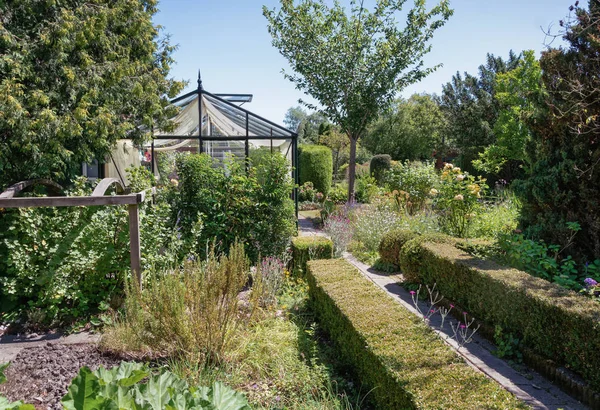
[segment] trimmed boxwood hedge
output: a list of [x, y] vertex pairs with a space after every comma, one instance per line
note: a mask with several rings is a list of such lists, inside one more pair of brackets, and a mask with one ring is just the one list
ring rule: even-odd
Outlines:
[[378, 248], [380, 259], [382, 262], [394, 265], [399, 267], [400, 263], [399, 254], [402, 247], [405, 243], [420, 235], [414, 231], [403, 229], [394, 229], [383, 235]]
[[499, 325], [508, 332], [520, 334], [524, 345], [540, 355], [567, 367], [578, 373], [596, 389], [600, 387], [600, 305], [569, 290], [521, 271], [478, 259], [458, 249], [450, 243], [432, 243], [416, 238], [406, 243], [401, 252], [401, 267], [406, 280], [432, 285], [436, 284], [441, 294], [465, 308], [474, 316], [491, 326]]
[[323, 193], [326, 197], [331, 187], [333, 172], [333, 160], [331, 149], [325, 146], [317, 145], [308, 145], [304, 144], [299, 146], [299, 181], [301, 186], [307, 182], [312, 182], [316, 191]]
[[333, 242], [326, 237], [313, 235], [315, 236], [300, 236], [292, 239], [292, 254], [293, 272], [296, 274], [303, 275], [306, 270], [306, 263], [309, 261], [312, 253], [313, 259], [331, 259], [333, 256]]
[[354, 369], [364, 388], [373, 390], [369, 395], [379, 409], [498, 409], [525, 408], [525, 406], [494, 382], [470, 367], [428, 327], [416, 316], [402, 307], [358, 272], [356, 268], [343, 259], [311, 261], [307, 264], [311, 301], [322, 326], [334, 342], [343, 360]]

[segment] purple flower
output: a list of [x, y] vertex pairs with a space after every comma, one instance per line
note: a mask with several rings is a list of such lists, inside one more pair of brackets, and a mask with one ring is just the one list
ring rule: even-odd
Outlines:
[[435, 313], [435, 309], [431, 309], [430, 311], [431, 313]]
[[461, 329], [465, 329], [466, 327], [466, 325], [462, 324], [460, 326]]
[[598, 282], [591, 278], [586, 278], [584, 281], [585, 286], [589, 288], [589, 287], [593, 287], [599, 284], [598, 283]]

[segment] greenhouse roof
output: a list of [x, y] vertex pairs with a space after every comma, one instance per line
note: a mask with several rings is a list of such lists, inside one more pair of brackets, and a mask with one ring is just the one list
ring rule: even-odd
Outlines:
[[[154, 133], [154, 139], [170, 139], [195, 138], [203, 140], [226, 139], [296, 139], [298, 134], [243, 108], [235, 103], [244, 103], [251, 102], [253, 96], [249, 94], [213, 94], [202, 89], [201, 84], [198, 89], [176, 98], [170, 102], [182, 109], [173, 120], [175, 127], [173, 132], [164, 132], [157, 129]], [[202, 117], [202, 133], [199, 132], [199, 117]]]

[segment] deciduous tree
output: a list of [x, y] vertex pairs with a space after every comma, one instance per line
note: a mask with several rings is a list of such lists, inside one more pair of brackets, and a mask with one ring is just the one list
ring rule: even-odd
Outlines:
[[263, 13], [268, 21], [268, 29], [273, 39], [273, 44], [290, 63], [293, 73], [284, 73], [297, 87], [317, 100], [320, 107], [304, 103], [307, 107], [320, 110], [348, 136], [350, 144], [349, 185], [348, 194], [349, 200], [353, 200], [357, 142], [381, 111], [391, 103], [398, 92], [407, 86], [418, 81], [433, 71], [436, 67], [424, 68], [423, 56], [431, 50], [430, 41], [435, 31], [442, 26], [452, 13], [448, 0], [443, 0], [429, 11], [424, 0], [415, 0], [414, 5], [408, 12], [405, 27], [399, 27], [395, 15], [400, 12], [406, 0], [377, 0], [371, 11], [364, 7], [364, 0], [352, 0], [349, 12], [337, 0], [329, 7], [324, 0], [304, 0], [295, 5], [293, 0], [281, 0], [280, 8], [271, 10], [264, 6]]

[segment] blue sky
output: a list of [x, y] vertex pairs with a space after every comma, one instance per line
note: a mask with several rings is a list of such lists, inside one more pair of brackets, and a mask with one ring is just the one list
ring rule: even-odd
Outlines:
[[[180, 46], [173, 56], [177, 62], [172, 71], [174, 78], [190, 80], [187, 90], [195, 89], [198, 69], [202, 72], [204, 89], [216, 93], [252, 93], [255, 99], [246, 108], [275, 122], [281, 123], [288, 108], [298, 105], [298, 98], [308, 99], [292, 83], [284, 79], [281, 70], [288, 67], [287, 62], [271, 44], [271, 38], [267, 31], [266, 19], [262, 15], [262, 5], [272, 8], [278, 5], [278, 0], [162, 0], [159, 4], [160, 11], [154, 18], [156, 24], [164, 26], [165, 32], [171, 34], [171, 42]], [[444, 64], [434, 74], [404, 90], [403, 97], [418, 92], [439, 93], [443, 84], [449, 81], [456, 71], [474, 73], [485, 60], [486, 53], [505, 56], [511, 48], [517, 52], [532, 48], [539, 54], [545, 47], [545, 36], [542, 30], [553, 24], [556, 32], [559, 20], [565, 17], [572, 2], [567, 0], [450, 0], [455, 13], [446, 24], [436, 32], [432, 41], [432, 52], [424, 59], [427, 65]], [[404, 8], [413, 3], [408, 0]], [[367, 6], [374, 1], [366, 0]]]

